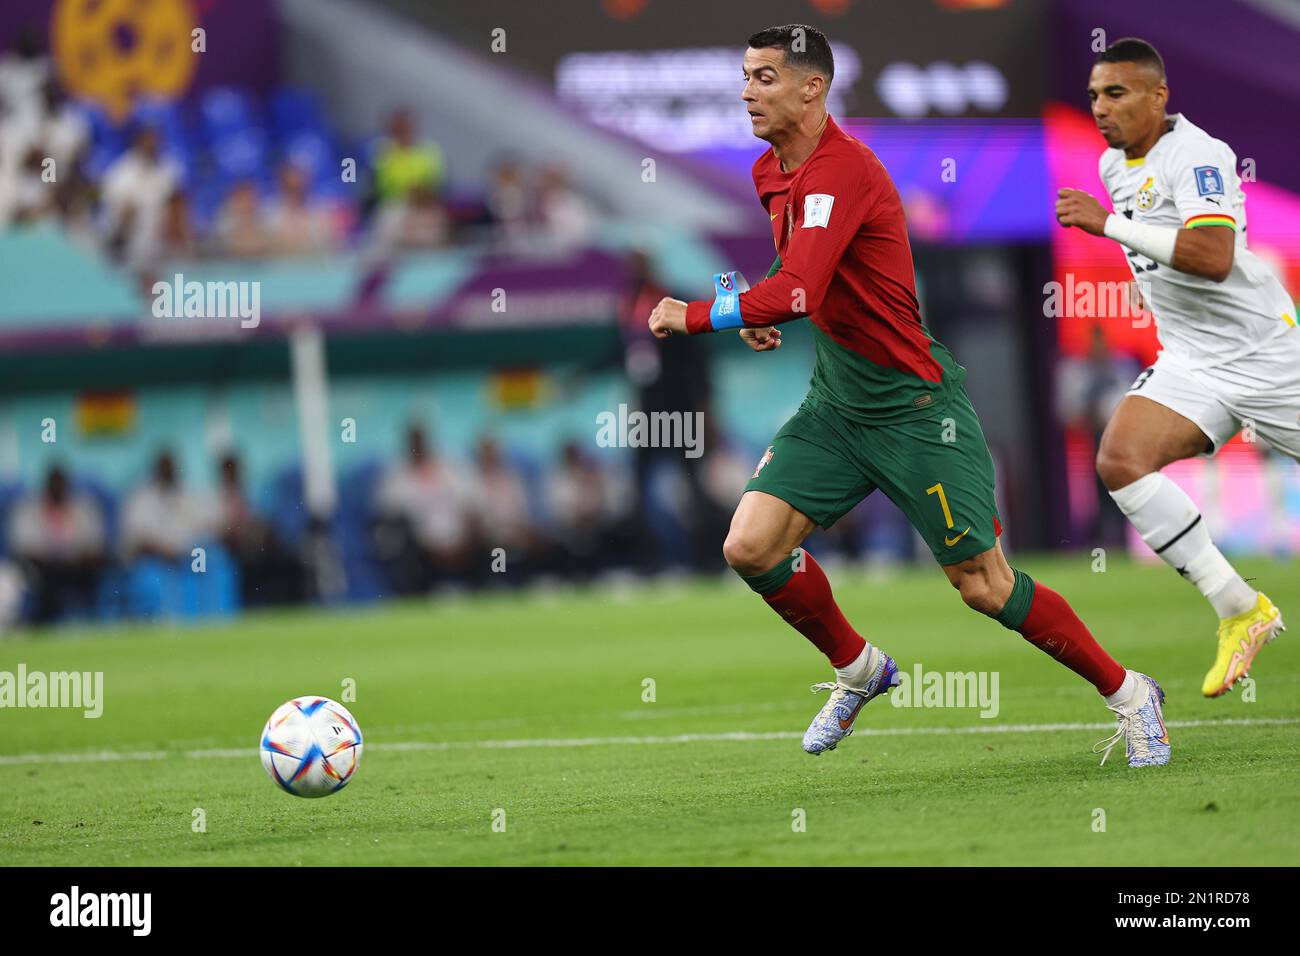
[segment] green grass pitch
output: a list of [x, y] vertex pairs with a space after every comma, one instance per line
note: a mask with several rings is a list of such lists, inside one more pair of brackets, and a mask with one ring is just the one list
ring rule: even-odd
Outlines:
[[[400, 604], [349, 612], [292, 612], [194, 628], [160, 627], [0, 640], [0, 670], [103, 671], [105, 707], [99, 720], [66, 710], [0, 709], [0, 860], [11, 865], [683, 864], [1060, 865], [1295, 864], [1300, 861], [1300, 633], [1285, 634], [1256, 660], [1254, 702], [1238, 692], [1210, 702], [1198, 690], [1214, 650], [1214, 620], [1203, 600], [1167, 569], [1115, 561], [1101, 574], [1083, 557], [1018, 562], [1067, 596], [1106, 646], [1126, 665], [1153, 674], [1166, 688], [1174, 754], [1169, 767], [1129, 770], [1121, 745], [1103, 768], [1089, 750], [1109, 729], [1046, 726], [1113, 722], [1091, 688], [1008, 630], [967, 610], [936, 568], [911, 569], [880, 583], [849, 571], [830, 572], [841, 605], [860, 630], [895, 656], [904, 670], [998, 672], [998, 716], [982, 719], [977, 709], [897, 708], [884, 697], [864, 708], [855, 736], [821, 759], [803, 754], [798, 739], [821, 701], [807, 686], [831, 676], [820, 655], [736, 579], [549, 595], [527, 594]], [[357, 777], [334, 797], [306, 801], [280, 792], [264, 775], [255, 748], [263, 722], [279, 702], [306, 693], [341, 698], [350, 677], [366, 747]], [[1253, 559], [1240, 567], [1300, 623], [1300, 575], [1296, 564]], [[642, 701], [645, 679], [654, 680], [655, 701]]]

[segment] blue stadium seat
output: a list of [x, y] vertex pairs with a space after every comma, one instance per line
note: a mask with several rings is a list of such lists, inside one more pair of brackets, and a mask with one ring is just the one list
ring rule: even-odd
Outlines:
[[7, 557], [9, 552], [9, 519], [12, 509], [25, 493], [25, 489], [20, 481], [0, 481], [0, 558]]
[[207, 91], [202, 97], [199, 106], [199, 113], [204, 131], [211, 140], [219, 139], [231, 133], [258, 125], [259, 118], [251, 97], [246, 91], [228, 87], [218, 87]]
[[189, 195], [191, 215], [196, 226], [202, 230], [210, 230], [214, 228], [220, 210], [229, 190], [229, 184], [212, 177], [201, 177], [196, 179]]
[[341, 553], [348, 586], [348, 599], [356, 601], [369, 601], [384, 596], [390, 589], [383, 569], [373, 553], [371, 533], [372, 507], [375, 489], [386, 466], [381, 460], [373, 459], [355, 467], [341, 477], [338, 515], [335, 522], [335, 533]]
[[302, 544], [309, 522], [309, 515], [302, 497], [302, 471], [300, 466], [293, 465], [280, 472], [271, 482], [269, 518], [276, 533], [284, 544], [295, 547]]
[[254, 127], [229, 131], [211, 145], [212, 159], [219, 174], [230, 180], [259, 177], [265, 175], [270, 165], [267, 139], [264, 132]]
[[150, 557], [133, 562], [124, 571], [125, 613], [131, 618], [151, 618], [162, 616], [167, 608], [175, 608], [181, 605], [181, 579], [178, 570], [165, 562]]
[[229, 552], [219, 543], [208, 541], [202, 545], [205, 551], [205, 572], [196, 574], [187, 566], [181, 570], [181, 600], [180, 617], [188, 619], [232, 616], [240, 607], [240, 580], [238, 568]]
[[233, 559], [222, 546], [214, 542], [204, 542], [205, 568], [203, 573], [194, 572], [188, 559], [177, 566], [152, 558], [139, 559], [126, 568], [123, 575], [126, 615], [135, 618], [162, 618], [176, 620], [190, 620], [233, 615], [239, 608], [239, 574]]
[[304, 131], [324, 134], [327, 128], [320, 105], [313, 94], [301, 88], [285, 87], [277, 90], [271, 97], [270, 106], [271, 123], [277, 137], [282, 140]]
[[338, 161], [337, 150], [326, 135], [320, 132], [303, 130], [294, 134], [282, 143], [282, 159], [298, 167], [307, 177], [308, 185], [312, 186], [327, 177], [337, 179]]
[[514, 448], [503, 448], [503, 454], [507, 464], [517, 472], [524, 485], [529, 512], [534, 516], [544, 515], [546, 509], [545, 492], [546, 467], [532, 454]]
[[77, 106], [89, 126], [92, 139], [96, 144], [111, 144], [122, 148], [126, 146], [127, 125], [116, 122], [99, 106], [90, 102], [78, 101]]
[[111, 565], [101, 573], [96, 599], [96, 615], [100, 620], [107, 621], [119, 620], [127, 616], [127, 570]]
[[190, 141], [192, 136], [184, 113], [177, 101], [146, 98], [137, 102], [132, 113], [132, 122], [157, 129], [167, 143]]

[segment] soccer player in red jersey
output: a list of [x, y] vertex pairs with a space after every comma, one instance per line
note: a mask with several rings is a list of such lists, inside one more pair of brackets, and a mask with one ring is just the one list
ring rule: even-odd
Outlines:
[[840, 612], [823, 569], [800, 545], [816, 525], [826, 529], [877, 488], [885, 492], [911, 520], [966, 603], [1021, 635], [1093, 685], [1119, 720], [1117, 732], [1100, 746], [1106, 755], [1123, 738], [1131, 767], [1168, 763], [1170, 748], [1162, 713], [1163, 692], [1151, 677], [1123, 668], [1101, 647], [1062, 596], [1008, 564], [999, 546], [992, 461], [976, 415], [962, 385], [965, 371], [927, 331], [919, 315], [912, 258], [901, 201], [889, 175], [869, 148], [840, 129], [825, 109], [834, 67], [830, 46], [822, 32], [803, 24], [766, 29], [750, 37], [743, 61], [743, 95], [755, 135], [771, 144], [752, 167], [755, 187], [770, 220], [778, 257], [766, 279], [741, 294], [731, 273], [715, 277], [715, 300], [687, 303], [666, 297], [653, 310], [648, 325], [657, 337], [738, 329], [741, 339], [758, 353], [780, 347], [782, 323], [806, 317], [816, 344], [816, 362], [808, 395], [768, 448], [741, 498], [722, 550], [728, 563], [773, 609], [827, 656], [836, 680], [814, 686], [832, 693], [804, 736], [804, 750], [819, 755], [850, 734], [862, 705], [897, 684], [897, 665], [889, 655], [864, 639]]

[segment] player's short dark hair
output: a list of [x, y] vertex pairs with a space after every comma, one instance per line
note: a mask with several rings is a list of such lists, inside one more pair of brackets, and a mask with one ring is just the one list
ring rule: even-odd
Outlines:
[[829, 42], [824, 33], [812, 26], [804, 24], [789, 24], [767, 28], [751, 35], [747, 41], [749, 48], [760, 49], [780, 47], [784, 50], [786, 63], [804, 71], [823, 73], [828, 83], [833, 79], [834, 69], [833, 56]]
[[1166, 77], [1164, 62], [1160, 55], [1152, 45], [1146, 41], [1138, 38], [1126, 37], [1118, 40], [1096, 56], [1094, 63], [1110, 63], [1129, 62], [1153, 67], [1163, 81]]

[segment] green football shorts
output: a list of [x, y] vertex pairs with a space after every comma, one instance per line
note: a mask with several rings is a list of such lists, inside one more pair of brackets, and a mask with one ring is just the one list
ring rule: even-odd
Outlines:
[[831, 406], [811, 395], [777, 433], [745, 489], [764, 492], [785, 501], [826, 529], [878, 488], [896, 504], [922, 536], [942, 566], [961, 562], [993, 548], [1001, 529], [996, 508], [993, 463], [976, 414], [964, 390], [959, 388], [947, 407], [926, 418], [897, 424], [866, 426], [846, 418]]

